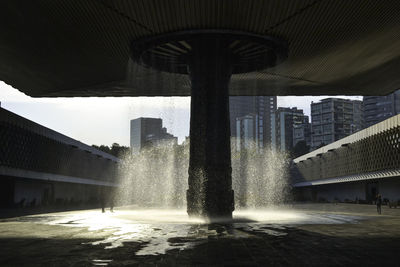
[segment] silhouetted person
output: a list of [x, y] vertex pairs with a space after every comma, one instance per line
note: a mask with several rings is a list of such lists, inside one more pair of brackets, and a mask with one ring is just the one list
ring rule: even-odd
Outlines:
[[114, 204], [114, 196], [112, 192], [110, 195], [110, 212], [113, 212]]
[[100, 201], [102, 212], [103, 214], [105, 211], [105, 194], [103, 189], [101, 189], [100, 192]]
[[377, 209], [378, 214], [381, 214], [381, 212], [382, 198], [380, 194], [378, 194], [377, 197], [376, 201]]
[[26, 199], [24, 198], [22, 198], [18, 203], [18, 207], [20, 207], [20, 208], [24, 207], [24, 204]]

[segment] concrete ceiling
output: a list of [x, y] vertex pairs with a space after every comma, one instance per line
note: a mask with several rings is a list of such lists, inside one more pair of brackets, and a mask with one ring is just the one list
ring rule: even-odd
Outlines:
[[232, 75], [230, 95], [374, 95], [387, 94], [400, 88], [400, 1], [396, 0], [301, 0], [296, 1], [290, 0], [197, 0], [53, 0], [49, 1], [13, 0], [2, 0], [0, 4], [0, 79], [28, 95], [36, 97], [83, 96], [190, 96], [190, 81], [186, 75], [161, 72], [139, 66], [129, 58], [131, 41], [143, 38], [177, 31], [199, 29], [217, 29], [236, 30], [277, 37], [287, 41], [289, 48], [288, 60], [276, 67], [256, 72]]

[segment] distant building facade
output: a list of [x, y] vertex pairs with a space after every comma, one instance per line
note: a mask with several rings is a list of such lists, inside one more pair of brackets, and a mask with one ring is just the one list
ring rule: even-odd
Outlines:
[[393, 93], [386, 96], [363, 96], [364, 115], [364, 119], [365, 127], [368, 127], [387, 119], [400, 113], [400, 89]]
[[158, 118], [145, 118], [141, 117], [136, 119], [131, 120], [130, 125], [130, 144], [132, 153], [137, 153], [141, 150], [146, 147], [157, 145], [162, 143], [177, 144], [177, 138], [167, 132], [167, 129], [162, 127], [162, 119]]
[[259, 142], [259, 124], [258, 126], [259, 120], [258, 115], [254, 114], [249, 114], [242, 117], [236, 118], [236, 138], [236, 142], [235, 147], [236, 145], [236, 151], [240, 151], [244, 148], [249, 149], [256, 147], [260, 147]]
[[362, 101], [337, 98], [327, 98], [315, 103], [311, 102], [311, 120], [312, 118], [311, 127], [312, 130], [311, 135], [311, 148], [315, 149], [323, 145], [329, 144], [335, 141], [339, 140], [364, 128], [363, 117], [363, 106]]
[[[231, 135], [232, 137], [249, 136], [255, 134], [254, 138], [260, 148], [268, 146], [271, 144], [275, 130], [274, 123], [275, 112], [277, 108], [277, 96], [231, 96], [229, 100], [230, 110], [230, 119]], [[247, 115], [251, 116], [253, 123], [257, 128], [253, 133], [244, 133], [244, 129], [252, 129], [251, 127], [238, 129], [237, 118], [244, 123], [250, 122]], [[240, 128], [245, 124], [239, 124]]]
[[309, 200], [316, 201], [367, 203], [372, 204], [376, 199], [376, 194], [381, 194], [383, 198], [394, 204], [398, 204], [400, 193], [400, 170], [399, 151], [400, 139], [396, 137], [400, 130], [400, 115], [396, 115], [382, 122], [369, 127], [354, 134], [298, 157], [293, 160], [290, 173], [295, 199], [303, 201]]
[[303, 119], [304, 119], [302, 123], [298, 123], [293, 125], [293, 147], [296, 146], [297, 143], [301, 141], [303, 141], [305, 142], [307, 146], [311, 147], [311, 125], [309, 121], [309, 117], [308, 116], [304, 116]]
[[[276, 127], [275, 132], [275, 137], [273, 141], [273, 144], [275, 148], [281, 151], [288, 151], [292, 149], [297, 142], [301, 140], [305, 140], [309, 138], [308, 130], [310, 126], [307, 126], [309, 119], [304, 113], [302, 109], [298, 109], [295, 107], [291, 108], [279, 107], [276, 112], [275, 119], [275, 123]], [[295, 128], [296, 132], [298, 135], [295, 134]], [[296, 137], [296, 142], [294, 138], [294, 137]], [[301, 131], [301, 135], [299, 134]]]

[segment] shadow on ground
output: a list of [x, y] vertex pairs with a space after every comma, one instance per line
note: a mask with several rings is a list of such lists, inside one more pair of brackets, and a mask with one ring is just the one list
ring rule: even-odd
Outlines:
[[[107, 244], [91, 245], [96, 239], [22, 238], [0, 238], [0, 266], [86, 266], [99, 265], [120, 266], [256, 266], [274, 265], [279, 266], [368, 266], [390, 266], [397, 265], [399, 261], [398, 256], [400, 252], [400, 237], [381, 237], [364, 235], [344, 237], [332, 236], [300, 229], [293, 227], [285, 228], [286, 236], [272, 236], [262, 232], [238, 229], [248, 234], [249, 238], [235, 238], [219, 235], [209, 237], [206, 241], [184, 250], [172, 249], [165, 254], [140, 256], [134, 254], [147, 243], [133, 242], [125, 242], [123, 247], [111, 249], [104, 249]], [[177, 237], [169, 240], [170, 244], [185, 242], [185, 237]], [[215, 227], [226, 228], [223, 224]]]

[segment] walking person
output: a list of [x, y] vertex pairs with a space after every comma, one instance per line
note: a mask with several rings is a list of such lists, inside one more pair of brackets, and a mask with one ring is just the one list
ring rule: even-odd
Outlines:
[[114, 210], [114, 196], [113, 192], [111, 192], [109, 200], [110, 204], [109, 202], [110, 206], [110, 212], [114, 212], [113, 208]]
[[99, 199], [100, 197], [100, 202], [102, 213], [105, 213], [105, 203], [106, 205], [105, 201], [106, 202], [104, 189], [102, 188], [100, 188], [100, 194]]
[[382, 198], [380, 194], [378, 194], [376, 200], [377, 210], [378, 214], [381, 214], [381, 208], [382, 202]]

